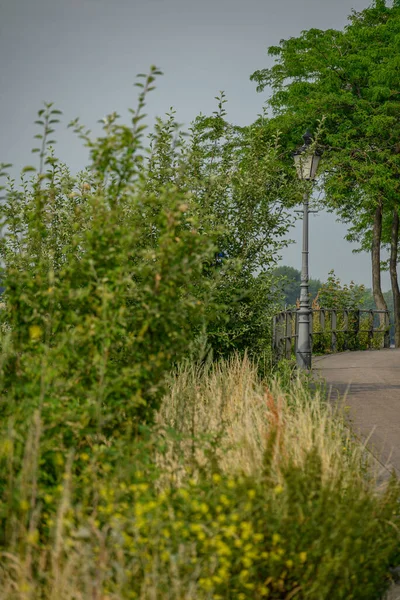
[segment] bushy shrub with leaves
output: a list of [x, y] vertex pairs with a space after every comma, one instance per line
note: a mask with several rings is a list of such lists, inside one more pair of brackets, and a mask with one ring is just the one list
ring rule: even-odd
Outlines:
[[1, 212], [5, 234], [0, 251], [5, 264], [6, 308], [1, 315], [3, 326], [3, 350], [1, 414], [23, 420], [39, 407], [56, 434], [67, 422], [70, 441], [101, 431], [115, 435], [134, 430], [138, 422], [149, 419], [157, 404], [163, 377], [201, 331], [206, 333], [216, 355], [246, 349], [258, 355], [268, 348], [273, 297], [269, 271], [288, 225], [284, 206], [294, 202], [298, 188], [288, 185], [280, 166], [278, 141], [263, 141], [256, 129], [238, 129], [226, 123], [223, 94], [214, 116], [195, 119], [188, 140], [178, 130], [172, 113], [165, 122], [159, 120], [147, 148], [143, 140], [145, 98], [160, 73], [155, 67], [142, 79], [137, 110], [132, 110], [131, 124], [122, 124], [116, 112], [103, 119], [103, 134], [94, 140], [77, 119], [70, 124], [90, 150], [90, 166], [75, 177], [56, 159], [50, 138], [60, 113], [49, 103], [39, 112], [40, 138], [38, 173], [29, 179], [33, 167], [25, 168], [20, 189], [10, 180]]
[[[123, 212], [110, 206], [100, 192], [94, 192], [75, 212], [71, 242], [63, 249], [66, 263], [55, 266], [51, 256], [41, 252], [40, 239], [37, 246], [28, 244], [6, 269], [6, 307], [1, 317], [10, 329], [3, 334], [4, 350], [2, 369], [2, 417], [12, 414], [16, 420], [28, 419], [33, 410], [40, 408], [47, 424], [56, 434], [60, 428], [72, 436], [102, 431], [118, 435], [134, 430], [138, 422], [147, 421], [158, 402], [163, 375], [187, 352], [188, 344], [202, 324], [207, 300], [205, 284], [199, 285], [204, 264], [213, 254], [212, 236], [202, 236], [183, 194], [169, 192], [143, 205], [140, 196], [126, 199]], [[157, 239], [157, 245], [148, 236], [147, 218], [150, 212]], [[47, 192], [38, 190], [33, 199], [43, 215], [42, 198]], [[35, 228], [42, 218], [37, 215], [33, 221]]]
[[[207, 329], [208, 339], [216, 356], [225, 356], [234, 351], [248, 351], [256, 356], [270, 352], [271, 320], [278, 303], [278, 294], [272, 273], [280, 250], [287, 242], [286, 235], [292, 221], [288, 209], [302, 196], [297, 180], [289, 178], [283, 169], [279, 136], [267, 139], [257, 127], [235, 127], [226, 120], [225, 95], [217, 96], [218, 108], [210, 117], [198, 116], [192, 124], [188, 136], [179, 134], [173, 112], [165, 122], [159, 121], [156, 134], [152, 139], [152, 148], [148, 174], [149, 188], [154, 190], [170, 181], [194, 196], [216, 229], [220, 226], [214, 268], [225, 269], [224, 277], [220, 277], [215, 292], [219, 303], [227, 307], [226, 314], [216, 314], [209, 321]], [[161, 164], [163, 176], [159, 177]]]
[[[105, 137], [90, 143], [92, 167], [75, 178], [49, 153], [45, 160], [41, 157], [40, 172], [30, 180], [22, 179], [22, 190], [17, 190], [11, 182], [2, 211], [5, 234], [1, 244], [1, 254], [4, 261], [5, 308], [2, 312], [2, 347], [0, 416], [4, 419], [11, 414], [18, 423], [29, 423], [35, 410], [40, 410], [48, 435], [63, 448], [81, 443], [90, 444], [89, 437], [101, 434], [117, 436], [135, 432], [138, 423], [149, 421], [159, 401], [164, 376], [187, 351], [192, 340], [204, 327], [207, 316], [213, 313], [212, 289], [217, 277], [207, 277], [208, 266], [214, 259], [218, 229], [210, 226], [208, 217], [188, 193], [171, 184], [150, 192], [142, 165], [144, 152], [137, 116], [143, 102], [142, 95], [131, 128], [114, 126], [114, 115], [105, 121]], [[45, 124], [43, 143], [45, 148], [53, 110], [49, 104], [43, 117]], [[149, 87], [154, 76], [150, 76], [145, 85]]]

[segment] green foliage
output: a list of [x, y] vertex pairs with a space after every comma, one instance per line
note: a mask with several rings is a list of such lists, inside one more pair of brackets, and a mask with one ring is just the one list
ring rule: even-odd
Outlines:
[[[269, 140], [257, 127], [235, 128], [225, 121], [223, 94], [214, 116], [195, 119], [188, 137], [179, 132], [173, 113], [157, 123], [148, 148], [143, 142], [145, 98], [160, 72], [153, 66], [148, 76], [140, 76], [138, 106], [126, 126], [114, 112], [103, 120], [103, 134], [95, 140], [76, 119], [71, 125], [90, 150], [90, 166], [75, 178], [56, 158], [49, 137], [60, 113], [49, 104], [38, 116], [42, 127], [39, 172], [28, 179], [29, 168], [23, 173], [21, 189], [9, 180], [1, 212], [4, 235], [0, 245], [5, 289], [0, 334], [0, 599], [91, 598], [284, 598], [374, 598], [385, 588], [385, 576], [399, 541], [391, 523], [398, 523], [398, 487], [394, 480], [379, 497], [359, 475], [364, 459], [328, 409], [294, 378], [289, 364], [281, 366], [284, 389], [272, 381], [260, 383], [246, 360], [238, 364], [235, 377], [218, 364], [208, 373], [207, 343], [217, 356], [249, 350], [267, 363], [269, 322], [278, 298], [272, 269], [290, 223], [285, 209], [297, 202], [301, 190], [297, 182], [286, 174], [279, 139]], [[201, 348], [203, 363], [193, 367], [196, 377], [180, 370], [181, 383], [170, 386], [170, 371]], [[233, 451], [236, 462], [229, 470], [225, 465]]]
[[[275, 278], [282, 278], [274, 284], [281, 290], [283, 297], [282, 304], [286, 307], [295, 307], [298, 300], [299, 300], [300, 294], [301, 272], [293, 267], [281, 266], [275, 269], [273, 274]], [[321, 286], [321, 283], [319, 279], [309, 278], [309, 290], [310, 298], [313, 299], [316, 297]]]
[[255, 128], [237, 129], [225, 121], [224, 94], [218, 98], [218, 110], [210, 117], [197, 117], [187, 137], [180, 132], [172, 113], [157, 123], [148, 148], [143, 140], [145, 99], [160, 71], [154, 66], [147, 77], [141, 76], [139, 101], [129, 124], [122, 124], [116, 112], [103, 118], [103, 134], [96, 139], [76, 119], [70, 125], [89, 148], [91, 164], [75, 178], [55, 157], [49, 138], [60, 112], [48, 103], [39, 113], [38, 125], [42, 126], [39, 173], [30, 179], [23, 175], [20, 190], [10, 180], [1, 213], [5, 233], [0, 250], [4, 264], [5, 310], [1, 313], [3, 358], [1, 367], [0, 412], [3, 419], [10, 415], [25, 427], [37, 408], [62, 449], [86, 443], [96, 435], [119, 436], [135, 434], [139, 423], [149, 422], [162, 394], [165, 375], [190, 350], [197, 337], [206, 335], [215, 355], [248, 350], [259, 356], [269, 351], [270, 319], [275, 301], [270, 271], [289, 224], [285, 208], [298, 192], [296, 185], [288, 185], [279, 160], [279, 140], [265, 141]]
[[[158, 198], [147, 197], [145, 206], [140, 193], [124, 199], [124, 213], [112, 207], [100, 191], [96, 191], [80, 206], [72, 206], [70, 228], [74, 231], [69, 243], [53, 255], [44, 241], [46, 230], [32, 236], [8, 264], [4, 279], [6, 290], [6, 307], [2, 314], [2, 322], [8, 326], [2, 340], [7, 346], [2, 368], [2, 417], [12, 414], [16, 420], [29, 420], [34, 410], [41, 408], [47, 427], [52, 427], [54, 436], [61, 435], [60, 443], [75, 444], [81, 439], [99, 432], [118, 435], [135, 430], [139, 422], [148, 420], [158, 403], [163, 376], [187, 350], [188, 343], [203, 325], [207, 295], [207, 285], [199, 286], [204, 263], [214, 255], [213, 237], [199, 234], [197, 221], [182, 194], [165, 193]], [[33, 211], [39, 206], [40, 213], [31, 220], [35, 228], [44, 221], [43, 201], [47, 191], [37, 191], [27, 208]], [[148, 238], [148, 225], [150, 214], [156, 239]]]
[[356, 285], [352, 280], [349, 285], [346, 284], [342, 285], [340, 279], [335, 275], [334, 270], [331, 270], [326, 283], [323, 283], [318, 291], [318, 303], [322, 308], [331, 309], [345, 309], [353, 311], [358, 310], [361, 306], [363, 298], [365, 294], [365, 287], [362, 285]]
[[313, 330], [314, 334], [313, 349], [315, 353], [331, 352], [333, 338], [335, 342], [336, 351], [353, 350], [365, 350], [372, 347], [378, 349], [383, 346], [384, 332], [380, 331], [372, 333], [372, 327], [379, 329], [376, 317], [363, 311], [372, 310], [375, 306], [364, 306], [367, 297], [366, 288], [362, 285], [357, 285], [353, 282], [343, 285], [332, 269], [326, 283], [322, 284], [318, 292], [318, 309], [336, 310], [336, 328], [332, 324], [332, 312], [325, 313], [323, 327], [321, 324], [322, 312], [314, 312]]
[[[400, 133], [398, 120], [400, 83], [398, 49], [400, 38], [400, 9], [397, 2], [390, 7], [384, 2], [374, 2], [371, 6], [360, 12], [353, 11], [348, 24], [342, 31], [311, 29], [269, 48], [269, 54], [275, 58], [273, 67], [256, 71], [252, 76], [260, 92], [268, 86], [273, 90], [268, 102], [275, 116], [269, 121], [259, 120], [259, 127], [265, 131], [281, 130], [288, 152], [296, 147], [305, 129], [317, 130], [321, 115], [325, 117], [318, 141], [324, 152], [318, 184], [324, 191], [324, 205], [336, 212], [349, 227], [348, 239], [357, 242], [361, 251], [369, 251], [373, 248], [374, 295], [381, 308], [385, 307], [380, 288], [380, 245], [390, 243], [393, 220], [392, 216], [398, 202], [400, 164], [399, 142]], [[382, 211], [384, 227], [381, 233], [379, 222]]]
[[[163, 172], [169, 173], [179, 187], [193, 194], [214, 226], [223, 229], [217, 241], [216, 265], [219, 270], [225, 266], [225, 275], [221, 277], [216, 291], [219, 303], [227, 307], [226, 315], [215, 314], [215, 320], [210, 320], [207, 331], [210, 343], [216, 356], [225, 356], [234, 350], [248, 351], [258, 355], [270, 351], [270, 320], [277, 303], [271, 275], [280, 248], [286, 244], [285, 235], [292, 222], [287, 208], [295, 202], [299, 192], [298, 182], [290, 180], [282, 169], [280, 140], [276, 135], [271, 139], [261, 135], [257, 127], [239, 128], [226, 122], [225, 99], [223, 92], [218, 99], [218, 110], [210, 117], [199, 116], [193, 122], [188, 140], [176, 136], [176, 128], [172, 116], [165, 124], [168, 135], [153, 142], [150, 166], [150, 186], [160, 185], [153, 173], [159, 171], [158, 166], [163, 164]], [[180, 149], [179, 157], [172, 151], [173, 147]]]

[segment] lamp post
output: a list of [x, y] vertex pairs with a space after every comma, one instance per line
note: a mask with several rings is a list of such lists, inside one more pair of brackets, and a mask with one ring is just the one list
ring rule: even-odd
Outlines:
[[[309, 279], [308, 258], [309, 252], [308, 248], [309, 244], [309, 199], [310, 189], [308, 188], [303, 197], [303, 231], [302, 254], [301, 284], [300, 295], [300, 306], [298, 310], [298, 334], [296, 354], [296, 359], [298, 367], [304, 370], [311, 370], [311, 333], [310, 329], [311, 321], [311, 310], [309, 298]], [[303, 137], [304, 144], [293, 153], [294, 161], [299, 179], [305, 181], [313, 181], [315, 178], [321, 154], [311, 148], [312, 142], [312, 136], [308, 129]]]

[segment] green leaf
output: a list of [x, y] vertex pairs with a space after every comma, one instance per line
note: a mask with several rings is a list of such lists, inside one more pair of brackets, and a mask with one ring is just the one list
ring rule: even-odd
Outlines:
[[35, 172], [38, 170], [33, 166], [29, 165], [27, 166], [26, 166], [22, 169], [22, 173]]

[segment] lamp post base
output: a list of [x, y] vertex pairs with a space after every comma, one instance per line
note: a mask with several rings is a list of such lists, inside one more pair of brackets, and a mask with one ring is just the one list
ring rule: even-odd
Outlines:
[[296, 362], [299, 369], [304, 370], [311, 370], [312, 365], [311, 352], [300, 352], [299, 349], [296, 353]]

